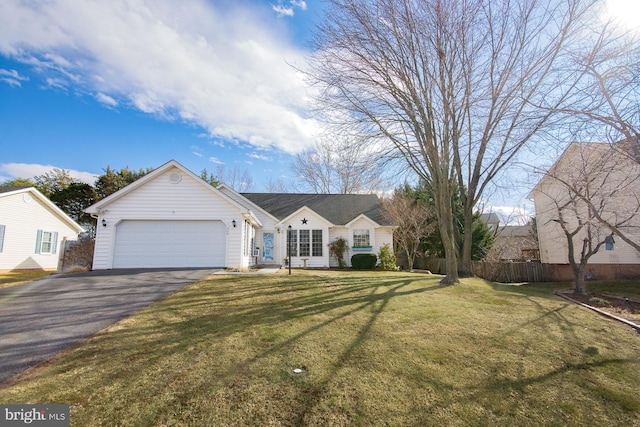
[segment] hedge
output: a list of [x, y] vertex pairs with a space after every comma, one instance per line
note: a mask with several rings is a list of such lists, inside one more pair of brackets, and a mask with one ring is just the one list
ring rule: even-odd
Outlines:
[[351, 265], [353, 269], [364, 270], [370, 270], [375, 268], [377, 263], [377, 256], [374, 254], [354, 254], [351, 258]]

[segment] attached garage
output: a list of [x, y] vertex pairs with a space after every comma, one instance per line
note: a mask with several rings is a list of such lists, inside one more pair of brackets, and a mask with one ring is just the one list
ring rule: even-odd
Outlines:
[[187, 220], [124, 220], [116, 225], [113, 259], [113, 268], [147, 268], [166, 267], [173, 268], [196, 267], [222, 267], [226, 265], [227, 226], [221, 221]]

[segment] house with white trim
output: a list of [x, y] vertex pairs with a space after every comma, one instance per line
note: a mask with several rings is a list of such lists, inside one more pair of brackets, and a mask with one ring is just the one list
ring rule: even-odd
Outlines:
[[394, 226], [385, 219], [381, 202], [376, 195], [238, 193], [224, 185], [215, 188], [173, 159], [138, 180], [86, 209], [97, 221], [93, 269], [140, 268], [187, 268], [191, 267], [245, 269], [258, 264], [284, 265], [290, 243], [292, 266], [321, 268], [337, 266], [337, 261], [329, 255], [328, 244], [341, 236], [349, 242], [350, 252], [345, 258], [348, 264], [353, 253], [377, 253], [384, 244], [392, 244]]
[[[623, 142], [610, 145], [603, 143], [571, 143], [553, 165], [543, 176], [528, 196], [534, 202], [541, 263], [552, 265], [565, 272], [554, 275], [559, 280], [566, 280], [572, 277], [569, 268], [569, 245], [563, 227], [574, 234], [572, 238], [574, 258], [579, 263], [581, 252], [589, 248], [599, 248], [589, 260], [587, 271], [590, 276], [596, 278], [618, 278], [637, 277], [640, 272], [640, 252], [613, 233], [606, 224], [619, 224], [619, 228], [631, 241], [640, 242], [640, 159], [638, 143], [630, 144]], [[593, 207], [589, 207], [583, 197], [588, 198]]]
[[58, 268], [59, 258], [64, 240], [76, 240], [79, 233], [84, 232], [83, 228], [34, 187], [20, 187], [2, 186], [0, 190], [0, 270], [28, 270], [32, 269], [47, 270], [54, 270]]

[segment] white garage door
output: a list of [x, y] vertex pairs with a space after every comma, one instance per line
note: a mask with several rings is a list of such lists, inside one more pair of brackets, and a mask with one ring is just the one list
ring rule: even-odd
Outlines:
[[117, 224], [113, 268], [144, 268], [167, 267], [225, 267], [226, 239], [226, 226], [220, 221], [137, 221], [129, 220]]

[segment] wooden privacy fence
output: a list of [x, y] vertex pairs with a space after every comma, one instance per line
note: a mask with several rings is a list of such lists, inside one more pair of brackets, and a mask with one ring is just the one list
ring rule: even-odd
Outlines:
[[[542, 282], [550, 280], [545, 273], [545, 268], [541, 263], [535, 262], [472, 262], [473, 275], [491, 281], [505, 283], [534, 282]], [[435, 274], [446, 274], [445, 260], [436, 258], [427, 258], [423, 260], [426, 268]]]

